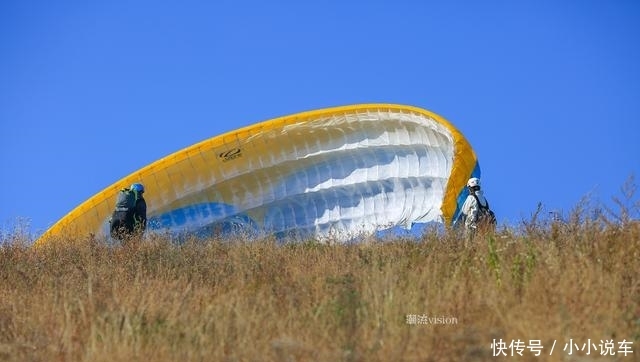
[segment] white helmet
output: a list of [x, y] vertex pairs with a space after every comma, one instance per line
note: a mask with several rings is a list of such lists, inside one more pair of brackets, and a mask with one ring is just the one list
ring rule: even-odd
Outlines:
[[468, 180], [467, 185], [469, 187], [480, 187], [480, 179], [473, 177]]

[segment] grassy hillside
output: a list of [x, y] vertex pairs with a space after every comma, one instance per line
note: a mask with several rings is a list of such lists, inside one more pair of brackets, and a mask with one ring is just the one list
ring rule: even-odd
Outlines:
[[[426, 361], [501, 360], [493, 354], [515, 354], [521, 349], [520, 361], [638, 360], [640, 352], [640, 224], [629, 219], [629, 212], [624, 208], [614, 216], [587, 221], [578, 209], [568, 222], [546, 223], [534, 217], [517, 228], [501, 230], [494, 235], [481, 236], [469, 247], [454, 235], [425, 234], [420, 240], [377, 240], [355, 245], [327, 245], [313, 242], [279, 245], [272, 240], [212, 240], [175, 245], [167, 238], [157, 237], [112, 248], [100, 240], [71, 238], [35, 249], [20, 241], [19, 235], [7, 235], [0, 251], [0, 361]], [[535, 344], [541, 345], [540, 357], [535, 357]], [[599, 357], [602, 352], [615, 355]]]

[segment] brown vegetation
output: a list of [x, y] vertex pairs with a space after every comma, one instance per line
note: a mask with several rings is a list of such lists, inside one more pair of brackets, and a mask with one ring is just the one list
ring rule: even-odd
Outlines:
[[[534, 218], [515, 230], [505, 228], [493, 235], [479, 236], [471, 248], [454, 235], [425, 234], [420, 240], [401, 239], [367, 242], [354, 245], [329, 245], [312, 242], [280, 245], [271, 240], [208, 240], [175, 245], [167, 238], [157, 237], [124, 246], [108, 246], [99, 240], [69, 240], [33, 248], [15, 239], [0, 246], [0, 360], [11, 361], [429, 361], [500, 360], [492, 343], [504, 341], [507, 355], [517, 353], [508, 346], [521, 340], [523, 348], [521, 361], [599, 360], [603, 342], [613, 341], [615, 355], [604, 360], [636, 360], [640, 354], [640, 225], [623, 215], [621, 220], [584, 220], [578, 213], [571, 221], [546, 224]], [[538, 340], [543, 347], [539, 358], [528, 347]], [[591, 341], [591, 356], [578, 350]], [[621, 352], [623, 340], [631, 353], [625, 357]]]

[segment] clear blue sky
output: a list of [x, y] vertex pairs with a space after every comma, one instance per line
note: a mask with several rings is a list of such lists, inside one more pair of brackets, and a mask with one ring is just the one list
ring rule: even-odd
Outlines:
[[32, 232], [38, 234], [98, 191], [153, 161], [202, 140], [250, 124], [306, 110], [358, 103], [398, 103], [422, 107], [446, 117], [468, 138], [479, 157], [486, 194], [502, 222], [517, 222], [530, 216], [540, 201], [547, 210], [570, 211], [585, 196], [608, 204], [632, 174], [640, 184], [640, 2], [631, 0], [571, 1], [526, 0], [522, 1], [229, 1], [27, 1], [9, 0], [0, 2], [0, 142], [1, 152], [0, 223], [6, 230], [18, 220], [28, 220]]

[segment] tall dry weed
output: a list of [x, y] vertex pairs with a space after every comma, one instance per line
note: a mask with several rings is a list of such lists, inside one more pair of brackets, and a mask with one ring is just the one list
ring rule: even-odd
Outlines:
[[[493, 234], [481, 235], [469, 247], [454, 233], [427, 232], [419, 239], [373, 239], [357, 244], [326, 244], [312, 241], [284, 244], [273, 239], [187, 240], [177, 245], [169, 237], [155, 236], [114, 247], [101, 240], [68, 238], [33, 249], [18, 236], [6, 238], [0, 247], [0, 360], [17, 361], [429, 361], [495, 360], [497, 342], [505, 343], [505, 354], [517, 353], [517, 347], [538, 341], [542, 347], [540, 358], [526, 347], [518, 358], [524, 361], [559, 361], [595, 358], [599, 351], [588, 356], [571, 344], [615, 342], [616, 360], [637, 360], [640, 335], [640, 233], [636, 205], [626, 200], [614, 218], [600, 212], [595, 219], [588, 208], [577, 207], [566, 220], [546, 220], [536, 214], [517, 228], [503, 228]], [[623, 356], [620, 345], [625, 340], [633, 353]]]

